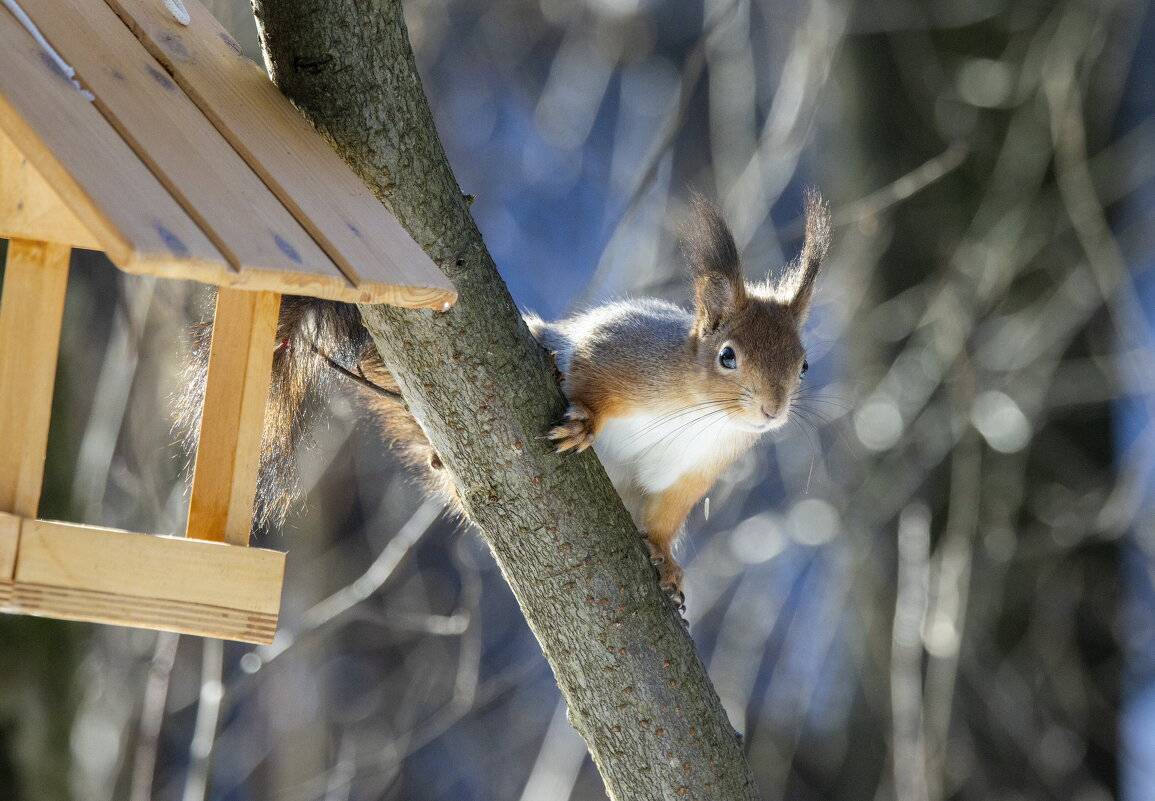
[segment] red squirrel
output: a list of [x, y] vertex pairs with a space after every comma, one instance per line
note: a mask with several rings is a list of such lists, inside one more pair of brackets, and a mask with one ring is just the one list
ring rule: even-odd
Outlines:
[[[684, 247], [693, 280], [692, 310], [651, 298], [608, 303], [549, 324], [531, 313], [524, 318], [536, 339], [553, 354], [569, 404], [563, 419], [544, 432], [560, 451], [594, 449], [645, 538], [662, 587], [681, 608], [683, 571], [670, 552], [688, 514], [725, 468], [768, 432], [784, 426], [807, 364], [799, 333], [808, 312], [818, 271], [831, 242], [829, 211], [816, 193], [807, 193], [803, 252], [776, 280], [746, 283], [734, 238], [717, 209], [702, 197], [694, 197], [692, 219], [684, 231]], [[400, 457], [421, 474], [427, 487], [461, 512], [452, 483], [416, 419], [407, 411], [354, 306], [308, 298], [285, 297], [282, 305], [257, 498], [257, 523], [279, 523], [295, 496], [294, 447], [307, 424], [306, 401], [342, 373], [362, 385], [364, 398]], [[210, 328], [204, 325], [197, 335], [178, 422], [195, 441]]]

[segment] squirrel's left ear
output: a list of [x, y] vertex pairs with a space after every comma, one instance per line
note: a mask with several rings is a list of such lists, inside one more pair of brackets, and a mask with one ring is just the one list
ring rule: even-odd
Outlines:
[[746, 304], [746, 289], [739, 256], [732, 234], [717, 208], [702, 196], [695, 193], [692, 198], [694, 214], [689, 224], [684, 227], [682, 233], [684, 248], [691, 270], [694, 288], [694, 333], [700, 337], [711, 333], [740, 310]]
[[827, 206], [817, 191], [809, 188], [806, 193], [805, 202], [806, 229], [803, 251], [785, 278], [785, 285], [791, 289], [788, 304], [794, 315], [800, 320], [804, 319], [808, 312], [819, 269], [828, 252], [831, 243], [832, 233], [831, 215]]

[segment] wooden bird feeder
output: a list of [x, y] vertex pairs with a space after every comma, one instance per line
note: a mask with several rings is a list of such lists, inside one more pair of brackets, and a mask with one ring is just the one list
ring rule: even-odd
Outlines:
[[[0, 236], [10, 239], [0, 305], [0, 611], [163, 629], [254, 642], [271, 642], [279, 611], [285, 554], [248, 546], [265, 400], [268, 391], [280, 292], [347, 301], [444, 308], [457, 298], [452, 286], [426, 255], [203, 7], [191, 0], [79, 0], [4, 0], [0, 13]], [[219, 286], [199, 450], [196, 455], [186, 537], [166, 537], [37, 519], [69, 259], [72, 247], [102, 250], [123, 271], [202, 281]]]

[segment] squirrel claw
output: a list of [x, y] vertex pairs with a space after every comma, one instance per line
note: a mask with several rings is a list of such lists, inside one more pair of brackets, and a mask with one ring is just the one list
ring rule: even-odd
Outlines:
[[685, 598], [684, 594], [678, 586], [667, 582], [665, 582], [660, 585], [662, 589], [667, 595], [671, 603], [679, 610], [684, 609], [684, 604]]
[[676, 582], [672, 581], [661, 581], [660, 586], [667, 596], [670, 603], [681, 618], [685, 612], [685, 594], [681, 588], [680, 581]]
[[546, 438], [556, 442], [555, 450], [560, 453], [574, 448], [578, 453], [592, 446], [595, 437], [590, 420], [589, 412], [581, 404], [571, 403], [567, 409], [561, 422], [546, 434]]
[[674, 561], [667, 548], [657, 545], [651, 540], [647, 539], [646, 543], [649, 554], [649, 562], [657, 568], [659, 585], [669, 598], [676, 610], [680, 612], [684, 610], [685, 597], [682, 589], [683, 569]]
[[685, 615], [686, 608], [684, 603], [685, 597], [683, 592], [674, 587], [667, 585], [662, 585], [663, 590], [667, 593], [668, 599], [675, 612], [685, 628], [689, 629], [689, 622]]
[[639, 531], [646, 544], [650, 563], [657, 568], [659, 585], [685, 627], [690, 625], [684, 616], [685, 610], [685, 596], [682, 588], [683, 570], [672, 557], [667, 547], [656, 544], [653, 540], [649, 539], [648, 532]]

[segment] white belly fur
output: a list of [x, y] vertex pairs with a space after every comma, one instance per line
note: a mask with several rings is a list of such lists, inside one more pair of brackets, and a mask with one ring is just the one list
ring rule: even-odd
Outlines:
[[701, 409], [686, 412], [644, 413], [608, 419], [603, 425], [593, 446], [615, 487], [629, 505], [636, 494], [650, 495], [668, 488], [684, 475], [730, 459], [750, 444], [755, 435], [730, 425], [722, 414], [704, 414]]

